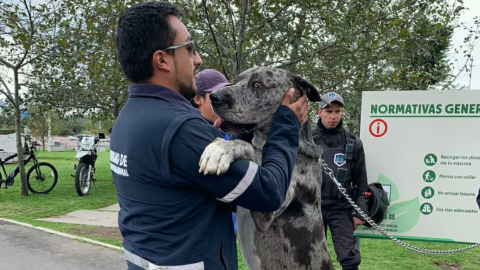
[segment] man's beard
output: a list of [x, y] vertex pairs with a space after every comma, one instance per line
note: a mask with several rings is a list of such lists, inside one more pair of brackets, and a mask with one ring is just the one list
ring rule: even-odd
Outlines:
[[176, 83], [178, 87], [178, 91], [180, 95], [182, 95], [185, 99], [189, 101], [194, 98], [197, 94], [197, 90], [195, 85], [193, 84], [188, 85], [179, 79], [177, 69], [177, 64], [175, 60], [175, 75]]
[[191, 84], [190, 86], [179, 80], [177, 76], [176, 81], [178, 88], [179, 94], [183, 96], [185, 99], [190, 100], [196, 96], [197, 94], [197, 90]]

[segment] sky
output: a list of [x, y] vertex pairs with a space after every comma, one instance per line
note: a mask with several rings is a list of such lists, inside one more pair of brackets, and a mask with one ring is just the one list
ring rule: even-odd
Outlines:
[[[458, 77], [454, 83], [463, 86], [467, 89], [474, 90], [480, 90], [480, 38], [479, 38], [472, 54], [474, 61], [471, 83], [468, 74], [464, 72]], [[464, 38], [467, 36], [468, 32], [460, 28], [452, 35], [451, 47], [447, 55], [449, 60], [455, 64], [451, 74], [455, 76], [459, 73], [459, 69], [465, 64], [466, 60], [463, 55], [463, 50], [459, 50], [459, 53], [455, 53], [454, 49], [460, 47], [464, 42]], [[480, 16], [480, 0], [463, 0], [465, 6], [468, 10], [463, 10], [459, 20], [459, 22], [464, 22], [468, 26], [474, 26], [474, 16]], [[44, 0], [33, 0], [32, 3], [36, 4]], [[449, 0], [451, 4], [459, 0]], [[0, 99], [4, 99], [4, 95], [0, 94]], [[13, 89], [13, 85], [9, 85], [10, 89]], [[3, 69], [1, 73], [5, 74]], [[14, 74], [10, 72], [10, 76]]]

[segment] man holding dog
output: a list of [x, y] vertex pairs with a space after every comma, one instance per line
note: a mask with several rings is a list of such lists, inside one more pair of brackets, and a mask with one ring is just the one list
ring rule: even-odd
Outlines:
[[116, 36], [116, 43], [119, 61], [125, 75], [132, 83], [129, 87], [129, 97], [114, 124], [110, 145], [111, 167], [120, 207], [118, 222], [123, 238], [124, 251], [129, 270], [146, 269], [237, 269], [237, 253], [232, 221], [230, 203], [256, 211], [268, 212], [277, 210], [283, 202], [289, 185], [298, 150], [300, 126], [308, 120], [308, 108], [306, 98], [301, 96], [296, 102], [291, 103], [294, 91], [289, 89], [274, 116], [271, 131], [263, 149], [262, 166], [246, 160], [239, 160], [232, 162], [227, 173], [219, 175], [206, 175], [199, 173], [199, 159], [207, 145], [222, 136], [188, 101], [196, 95], [195, 78], [196, 71], [202, 62], [186, 27], [180, 20], [181, 14], [177, 7], [167, 2], [148, 2], [132, 6], [119, 19]]
[[[316, 128], [312, 134], [315, 143], [323, 147], [323, 158], [327, 164], [333, 171], [337, 180], [345, 187], [352, 198], [363, 211], [368, 214], [368, 186], [365, 161], [365, 156], [361, 140], [353, 134], [345, 130], [342, 119], [344, 103], [343, 99], [338, 93], [330, 92], [322, 97], [331, 104], [320, 103], [318, 113], [320, 117]], [[333, 245], [337, 255], [337, 259], [344, 270], [356, 270], [361, 262], [360, 253], [355, 247], [356, 243], [354, 233], [358, 225], [362, 225], [366, 222], [359, 218], [353, 208], [339, 191], [330, 176], [323, 171], [323, 176], [321, 197], [322, 215], [325, 227], [325, 236], [328, 225], [331, 232]]]

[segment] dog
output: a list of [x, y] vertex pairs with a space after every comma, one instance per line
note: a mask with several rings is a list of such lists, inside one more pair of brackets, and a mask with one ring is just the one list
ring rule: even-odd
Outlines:
[[[309, 121], [301, 127], [298, 154], [291, 181], [285, 200], [279, 210], [267, 213], [255, 212], [237, 206], [237, 232], [242, 253], [246, 264], [250, 270], [276, 270], [280, 269], [299, 270], [327, 270], [334, 269], [327, 245], [321, 213], [321, 191], [322, 175], [319, 158], [322, 154], [322, 148], [313, 143]], [[292, 87], [296, 88], [292, 103], [302, 95], [306, 95], [310, 101], [321, 101], [321, 97], [313, 85], [301, 77], [282, 69], [262, 67], [256, 67], [243, 72], [238, 77], [237, 83], [215, 91], [210, 96], [214, 112], [221, 118], [214, 124], [224, 132], [237, 134], [253, 133], [252, 144], [240, 140], [228, 141], [217, 139], [205, 149], [200, 161], [200, 172], [223, 174], [235, 159], [250, 159], [261, 165], [263, 147], [270, 130], [273, 116], [280, 105], [287, 90]]]

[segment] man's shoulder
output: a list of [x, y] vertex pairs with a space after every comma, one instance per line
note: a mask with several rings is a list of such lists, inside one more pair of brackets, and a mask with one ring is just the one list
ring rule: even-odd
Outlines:
[[358, 142], [362, 143], [362, 140], [355, 134], [351, 132], [346, 129], [344, 129], [347, 138], [351, 138], [352, 139], [356, 141], [354, 142]]
[[223, 134], [220, 133], [217, 129], [207, 122], [204, 118], [199, 115], [193, 114], [185, 114], [178, 117], [171, 123], [178, 122], [174, 125], [178, 125], [178, 130], [175, 136], [178, 136], [186, 139], [195, 138], [202, 138], [214, 136], [213, 138], [219, 137], [223, 138]]
[[153, 120], [161, 119], [165, 120], [177, 117], [186, 114], [196, 114], [194, 113], [174, 105], [164, 100], [156, 98], [146, 97], [129, 97], [127, 101], [120, 112], [119, 116], [130, 119], [134, 118], [138, 121], [139, 120], [145, 120], [150, 123], [152, 119]]
[[349, 138], [355, 141], [355, 145], [354, 150], [355, 148], [355, 153], [358, 154], [358, 150], [363, 148], [363, 143], [359, 136], [358, 136], [351, 132], [345, 129], [345, 131], [348, 139]]

